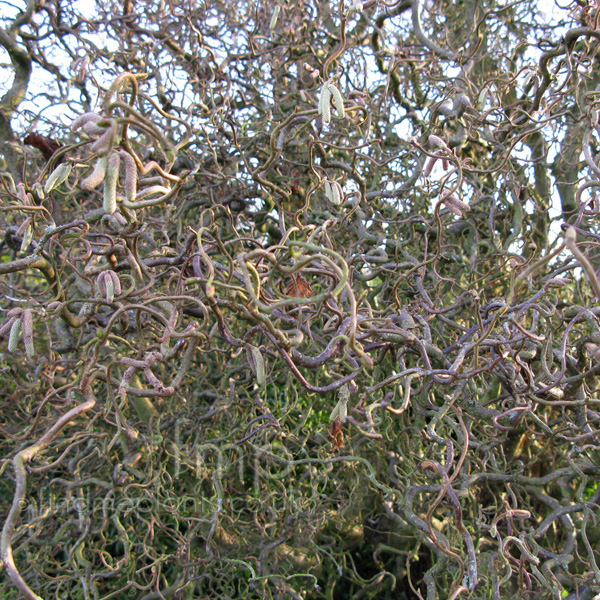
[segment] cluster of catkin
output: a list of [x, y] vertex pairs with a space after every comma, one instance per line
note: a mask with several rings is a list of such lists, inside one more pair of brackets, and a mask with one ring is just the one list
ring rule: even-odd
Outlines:
[[125, 177], [124, 187], [125, 197], [130, 203], [135, 201], [137, 186], [137, 165], [131, 154], [117, 147], [119, 127], [115, 119], [103, 117], [95, 112], [89, 112], [80, 116], [73, 122], [72, 131], [81, 130], [92, 138], [97, 138], [89, 148], [97, 155], [97, 161], [91, 174], [81, 181], [81, 188], [88, 191], [94, 189], [104, 182], [103, 205], [104, 211], [109, 214], [113, 214], [117, 208], [117, 187], [121, 162], [123, 162]]
[[[331, 78], [322, 86], [319, 96], [318, 105], [318, 113], [321, 117], [324, 124], [330, 124], [332, 117], [332, 104], [336, 111], [338, 118], [342, 119], [346, 116], [343, 97], [340, 91]], [[333, 205], [341, 205], [344, 197], [341, 185], [336, 181], [324, 180], [324, 189], [326, 197]]]

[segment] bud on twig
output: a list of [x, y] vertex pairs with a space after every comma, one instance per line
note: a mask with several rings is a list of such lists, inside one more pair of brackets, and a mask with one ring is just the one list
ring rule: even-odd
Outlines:
[[279, 15], [281, 11], [281, 7], [282, 6], [278, 5], [274, 8], [272, 17], [269, 25], [269, 29], [271, 30], [275, 29]]
[[44, 187], [44, 191], [46, 194], [48, 193], [61, 184], [67, 179], [71, 171], [72, 167], [70, 163], [63, 163], [54, 169], [54, 170], [49, 176]]
[[44, 200], [45, 198], [45, 194], [43, 188], [43, 187], [39, 182], [35, 182], [32, 187], [33, 191], [35, 192], [35, 196], [40, 200]]
[[577, 232], [574, 226], [569, 226], [566, 230], [564, 237], [565, 241], [567, 245], [568, 246], [575, 243], [577, 239]]
[[265, 364], [263, 356], [259, 348], [249, 344], [246, 344], [246, 354], [248, 363], [250, 367], [257, 379], [257, 383], [261, 386], [266, 383], [266, 379]]

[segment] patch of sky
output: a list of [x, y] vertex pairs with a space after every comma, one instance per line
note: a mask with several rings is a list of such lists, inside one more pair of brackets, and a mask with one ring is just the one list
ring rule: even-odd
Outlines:
[[89, 19], [95, 18], [98, 16], [96, 4], [96, 0], [72, 0], [72, 5], [75, 10]]

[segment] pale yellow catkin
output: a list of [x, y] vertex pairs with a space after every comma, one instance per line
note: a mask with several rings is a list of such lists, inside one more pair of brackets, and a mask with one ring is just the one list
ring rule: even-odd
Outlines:
[[34, 349], [33, 336], [33, 313], [31, 309], [25, 309], [22, 314], [22, 330], [23, 340], [25, 348], [26, 353], [29, 358], [33, 358], [35, 353]]
[[108, 157], [104, 156], [103, 157], [99, 157], [94, 169], [90, 175], [81, 182], [80, 186], [83, 190], [90, 191], [96, 188], [105, 178], [108, 161]]
[[107, 169], [104, 184], [104, 201], [103, 205], [104, 211], [108, 214], [113, 214], [117, 208], [116, 194], [120, 162], [120, 155], [115, 152], [109, 156]]

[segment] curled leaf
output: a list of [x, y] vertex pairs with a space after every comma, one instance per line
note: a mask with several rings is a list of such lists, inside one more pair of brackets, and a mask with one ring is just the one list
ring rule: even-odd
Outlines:
[[302, 274], [299, 273], [292, 275], [292, 280], [291, 280], [286, 289], [286, 294], [289, 296], [299, 298], [308, 298], [313, 296], [313, 292], [312, 288], [310, 284]]
[[53, 154], [61, 148], [62, 144], [55, 140], [36, 133], [31, 133], [23, 139], [24, 144], [32, 146], [39, 150], [42, 154], [45, 160], [49, 161]]
[[341, 423], [345, 423], [348, 414], [347, 407], [350, 396], [350, 391], [348, 386], [349, 385], [345, 384], [339, 388], [338, 397], [338, 401], [333, 409], [330, 414], [329, 422], [337, 421]]

